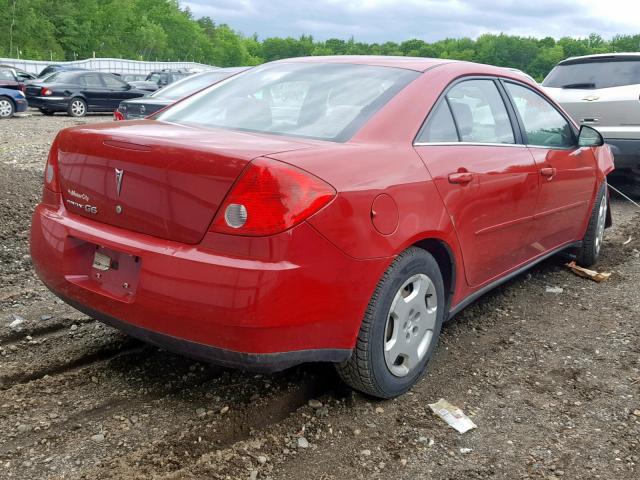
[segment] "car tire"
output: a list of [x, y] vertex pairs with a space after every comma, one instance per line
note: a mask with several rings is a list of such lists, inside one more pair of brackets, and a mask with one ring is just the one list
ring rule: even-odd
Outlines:
[[46, 109], [42, 109], [42, 108], [38, 110], [44, 115], [47, 116], [53, 116], [55, 112]]
[[4, 96], [0, 96], [0, 119], [10, 118], [14, 115], [15, 111], [15, 105], [12, 99]]
[[431, 254], [421, 248], [411, 247], [398, 256], [384, 274], [374, 291], [365, 313], [351, 358], [346, 362], [336, 365], [337, 371], [342, 380], [356, 390], [380, 398], [392, 398], [407, 392], [421, 377], [437, 343], [445, 314], [445, 296], [442, 276], [437, 263]]
[[87, 105], [86, 101], [79, 97], [73, 97], [69, 102], [67, 110], [68, 114], [73, 117], [84, 117], [87, 113]]
[[608, 193], [607, 184], [605, 180], [599, 190], [590, 217], [588, 226], [580, 248], [578, 250], [576, 257], [576, 263], [584, 267], [590, 267], [595, 264], [598, 260], [602, 247], [607, 215], [608, 203]]

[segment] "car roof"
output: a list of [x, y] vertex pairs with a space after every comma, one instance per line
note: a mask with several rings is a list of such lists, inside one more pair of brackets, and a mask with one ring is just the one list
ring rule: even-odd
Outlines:
[[272, 63], [323, 63], [352, 64], [376, 66], [401, 68], [418, 71], [422, 72], [434, 66], [452, 61], [451, 60], [420, 57], [390, 56], [348, 55], [342, 56], [322, 56], [300, 57], [278, 60]]
[[558, 65], [567, 65], [602, 61], [600, 62], [611, 61], [640, 60], [640, 52], [621, 52], [619, 53], [615, 53], [595, 54], [568, 58], [558, 63]]

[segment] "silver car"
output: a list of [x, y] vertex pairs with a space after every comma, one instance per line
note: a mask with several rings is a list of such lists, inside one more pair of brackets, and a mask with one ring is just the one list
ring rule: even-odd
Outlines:
[[579, 123], [596, 128], [611, 147], [614, 154], [616, 171], [623, 174], [640, 188], [640, 53], [619, 53], [617, 54], [601, 54], [570, 58], [559, 63], [547, 76], [542, 84], [547, 93], [552, 97]]

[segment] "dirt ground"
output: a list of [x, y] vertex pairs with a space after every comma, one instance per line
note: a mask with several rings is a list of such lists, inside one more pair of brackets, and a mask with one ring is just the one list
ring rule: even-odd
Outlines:
[[[275, 375], [255, 375], [201, 364], [134, 341], [61, 303], [40, 284], [33, 271], [27, 246], [31, 212], [40, 195], [42, 171], [50, 142], [60, 128], [80, 123], [65, 116], [45, 117], [36, 114], [0, 122], [0, 478], [5, 479], [387, 479], [523, 479], [640, 479], [640, 215], [631, 204], [613, 199], [614, 227], [607, 232], [600, 270], [613, 272], [609, 281], [599, 284], [577, 277], [565, 268], [566, 256], [555, 256], [484, 297], [447, 324], [427, 376], [409, 393], [393, 401], [377, 401], [343, 388], [330, 365], [307, 365]], [[427, 404], [445, 398], [469, 414], [478, 428], [460, 435], [431, 413]], [[109, 116], [95, 116], [82, 121], [110, 121]], [[547, 287], [561, 287], [562, 293], [547, 293]]]

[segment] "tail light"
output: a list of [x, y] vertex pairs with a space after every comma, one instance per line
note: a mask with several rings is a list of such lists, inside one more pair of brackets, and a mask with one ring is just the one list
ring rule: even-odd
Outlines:
[[48, 156], [44, 176], [44, 186], [42, 196], [42, 203], [57, 207], [59, 206], [60, 192], [58, 177], [58, 166], [56, 150], [56, 142], [54, 141]]
[[312, 174], [287, 164], [271, 159], [261, 158], [251, 163], [231, 189], [213, 221], [210, 230], [222, 233], [251, 236], [262, 236], [275, 234], [286, 230], [301, 222], [321, 209], [335, 197], [336, 193], [333, 187]]
[[115, 122], [116, 121], [120, 121], [124, 120], [124, 115], [117, 109], [116, 109], [113, 114]]
[[26, 87], [24, 83], [20, 83], [22, 84], [19, 84], [19, 90], [24, 93], [26, 92]]
[[40, 93], [41, 96], [48, 96], [52, 95], [53, 92], [48, 88], [46, 87], [42, 87]]

